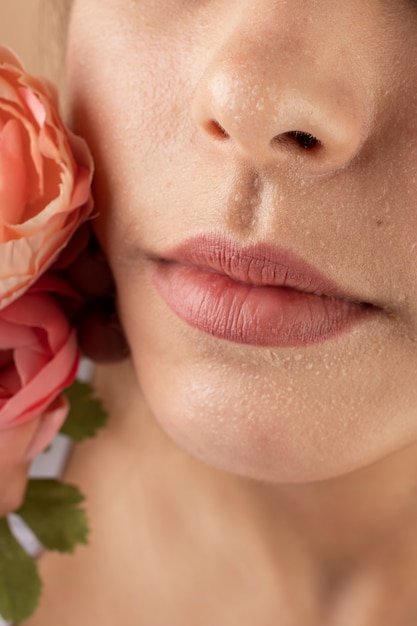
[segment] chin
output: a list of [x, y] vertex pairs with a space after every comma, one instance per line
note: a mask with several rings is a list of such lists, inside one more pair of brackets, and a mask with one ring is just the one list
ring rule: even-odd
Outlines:
[[[142, 391], [154, 418], [169, 438], [186, 454], [212, 468], [249, 479], [278, 484], [301, 484], [334, 479], [365, 468], [411, 443], [399, 429], [396, 433], [387, 422], [385, 428], [375, 428], [378, 418], [363, 420], [359, 414], [342, 414], [342, 404], [338, 415], [323, 411], [311, 401], [311, 410], [306, 409], [301, 398], [287, 395], [285, 399], [272, 401], [272, 390], [266, 391], [264, 384], [259, 394], [250, 388], [247, 378], [241, 384], [247, 390], [240, 389], [237, 381], [228, 385], [209, 373], [203, 378], [181, 375], [181, 385], [175, 377], [164, 377], [164, 392], [152, 382], [152, 371], [148, 368], [147, 373], [139, 372]], [[386, 417], [379, 416], [382, 424]]]
[[278, 427], [271, 438], [269, 431], [261, 426], [251, 428], [249, 433], [247, 428], [219, 427], [219, 419], [212, 415], [198, 415], [191, 426], [189, 420], [184, 421], [184, 415], [168, 415], [166, 411], [161, 415], [155, 415], [155, 419], [174, 444], [190, 457], [212, 468], [247, 479], [276, 484], [303, 484], [336, 479], [364, 469], [382, 460], [396, 451], [392, 444], [386, 443], [377, 448], [374, 442], [367, 447], [361, 442], [359, 447], [355, 441], [347, 442], [345, 446], [338, 445], [330, 446], [325, 450], [312, 445], [308, 438], [283, 436], [279, 438]]

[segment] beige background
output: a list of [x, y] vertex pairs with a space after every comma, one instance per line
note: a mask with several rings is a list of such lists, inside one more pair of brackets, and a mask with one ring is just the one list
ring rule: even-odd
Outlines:
[[[48, 17], [45, 0], [0, 0], [0, 43], [5, 44], [12, 47], [30, 71], [37, 74], [49, 74], [46, 51], [47, 39], [45, 23]], [[43, 7], [41, 12], [41, 3]]]

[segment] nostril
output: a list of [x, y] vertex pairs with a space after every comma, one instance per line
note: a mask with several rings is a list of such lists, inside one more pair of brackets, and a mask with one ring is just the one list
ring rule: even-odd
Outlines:
[[230, 137], [226, 130], [221, 126], [217, 120], [211, 120], [206, 124], [206, 129], [211, 136], [218, 139], [227, 139]]
[[303, 149], [310, 149], [318, 146], [320, 142], [317, 138], [310, 134], [305, 132], [299, 131], [292, 131], [287, 134], [293, 138], [296, 143]]
[[305, 150], [310, 150], [316, 148], [321, 145], [321, 142], [315, 137], [309, 133], [302, 131], [295, 130], [280, 134], [273, 138], [273, 142], [282, 144], [282, 143], [286, 144], [295, 143], [301, 148]]

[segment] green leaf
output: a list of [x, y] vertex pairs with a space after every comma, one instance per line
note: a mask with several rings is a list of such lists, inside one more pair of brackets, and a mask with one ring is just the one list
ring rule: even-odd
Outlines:
[[70, 403], [70, 412], [60, 432], [68, 436], [78, 442], [96, 435], [98, 430], [104, 427], [107, 422], [107, 414], [100, 401], [94, 397], [94, 390], [90, 384], [81, 382], [77, 380], [64, 392]]
[[31, 478], [29, 482], [24, 503], [16, 512], [32, 530], [42, 544], [47, 549], [65, 553], [73, 553], [77, 544], [88, 544], [89, 525], [85, 512], [79, 505], [84, 501], [84, 497], [76, 487], [54, 479]]
[[30, 617], [36, 610], [41, 594], [42, 583], [37, 570], [37, 565], [21, 546], [10, 531], [7, 518], [3, 517], [0, 521], [0, 614], [4, 619], [18, 623]]

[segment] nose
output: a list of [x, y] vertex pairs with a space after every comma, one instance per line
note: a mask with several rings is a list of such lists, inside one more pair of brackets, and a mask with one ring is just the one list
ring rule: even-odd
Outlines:
[[200, 131], [222, 151], [230, 151], [258, 165], [267, 166], [286, 163], [307, 175], [325, 175], [347, 166], [359, 152], [368, 131], [371, 107], [365, 84], [355, 66], [346, 59], [346, 49], [339, 50], [333, 39], [326, 48], [326, 38], [316, 42], [316, 33], [311, 32], [300, 14], [300, 20], [292, 19], [291, 24], [283, 19], [276, 19], [273, 26], [257, 22], [249, 29], [243, 18], [235, 21], [212, 54], [195, 89], [192, 107], [193, 117]]

